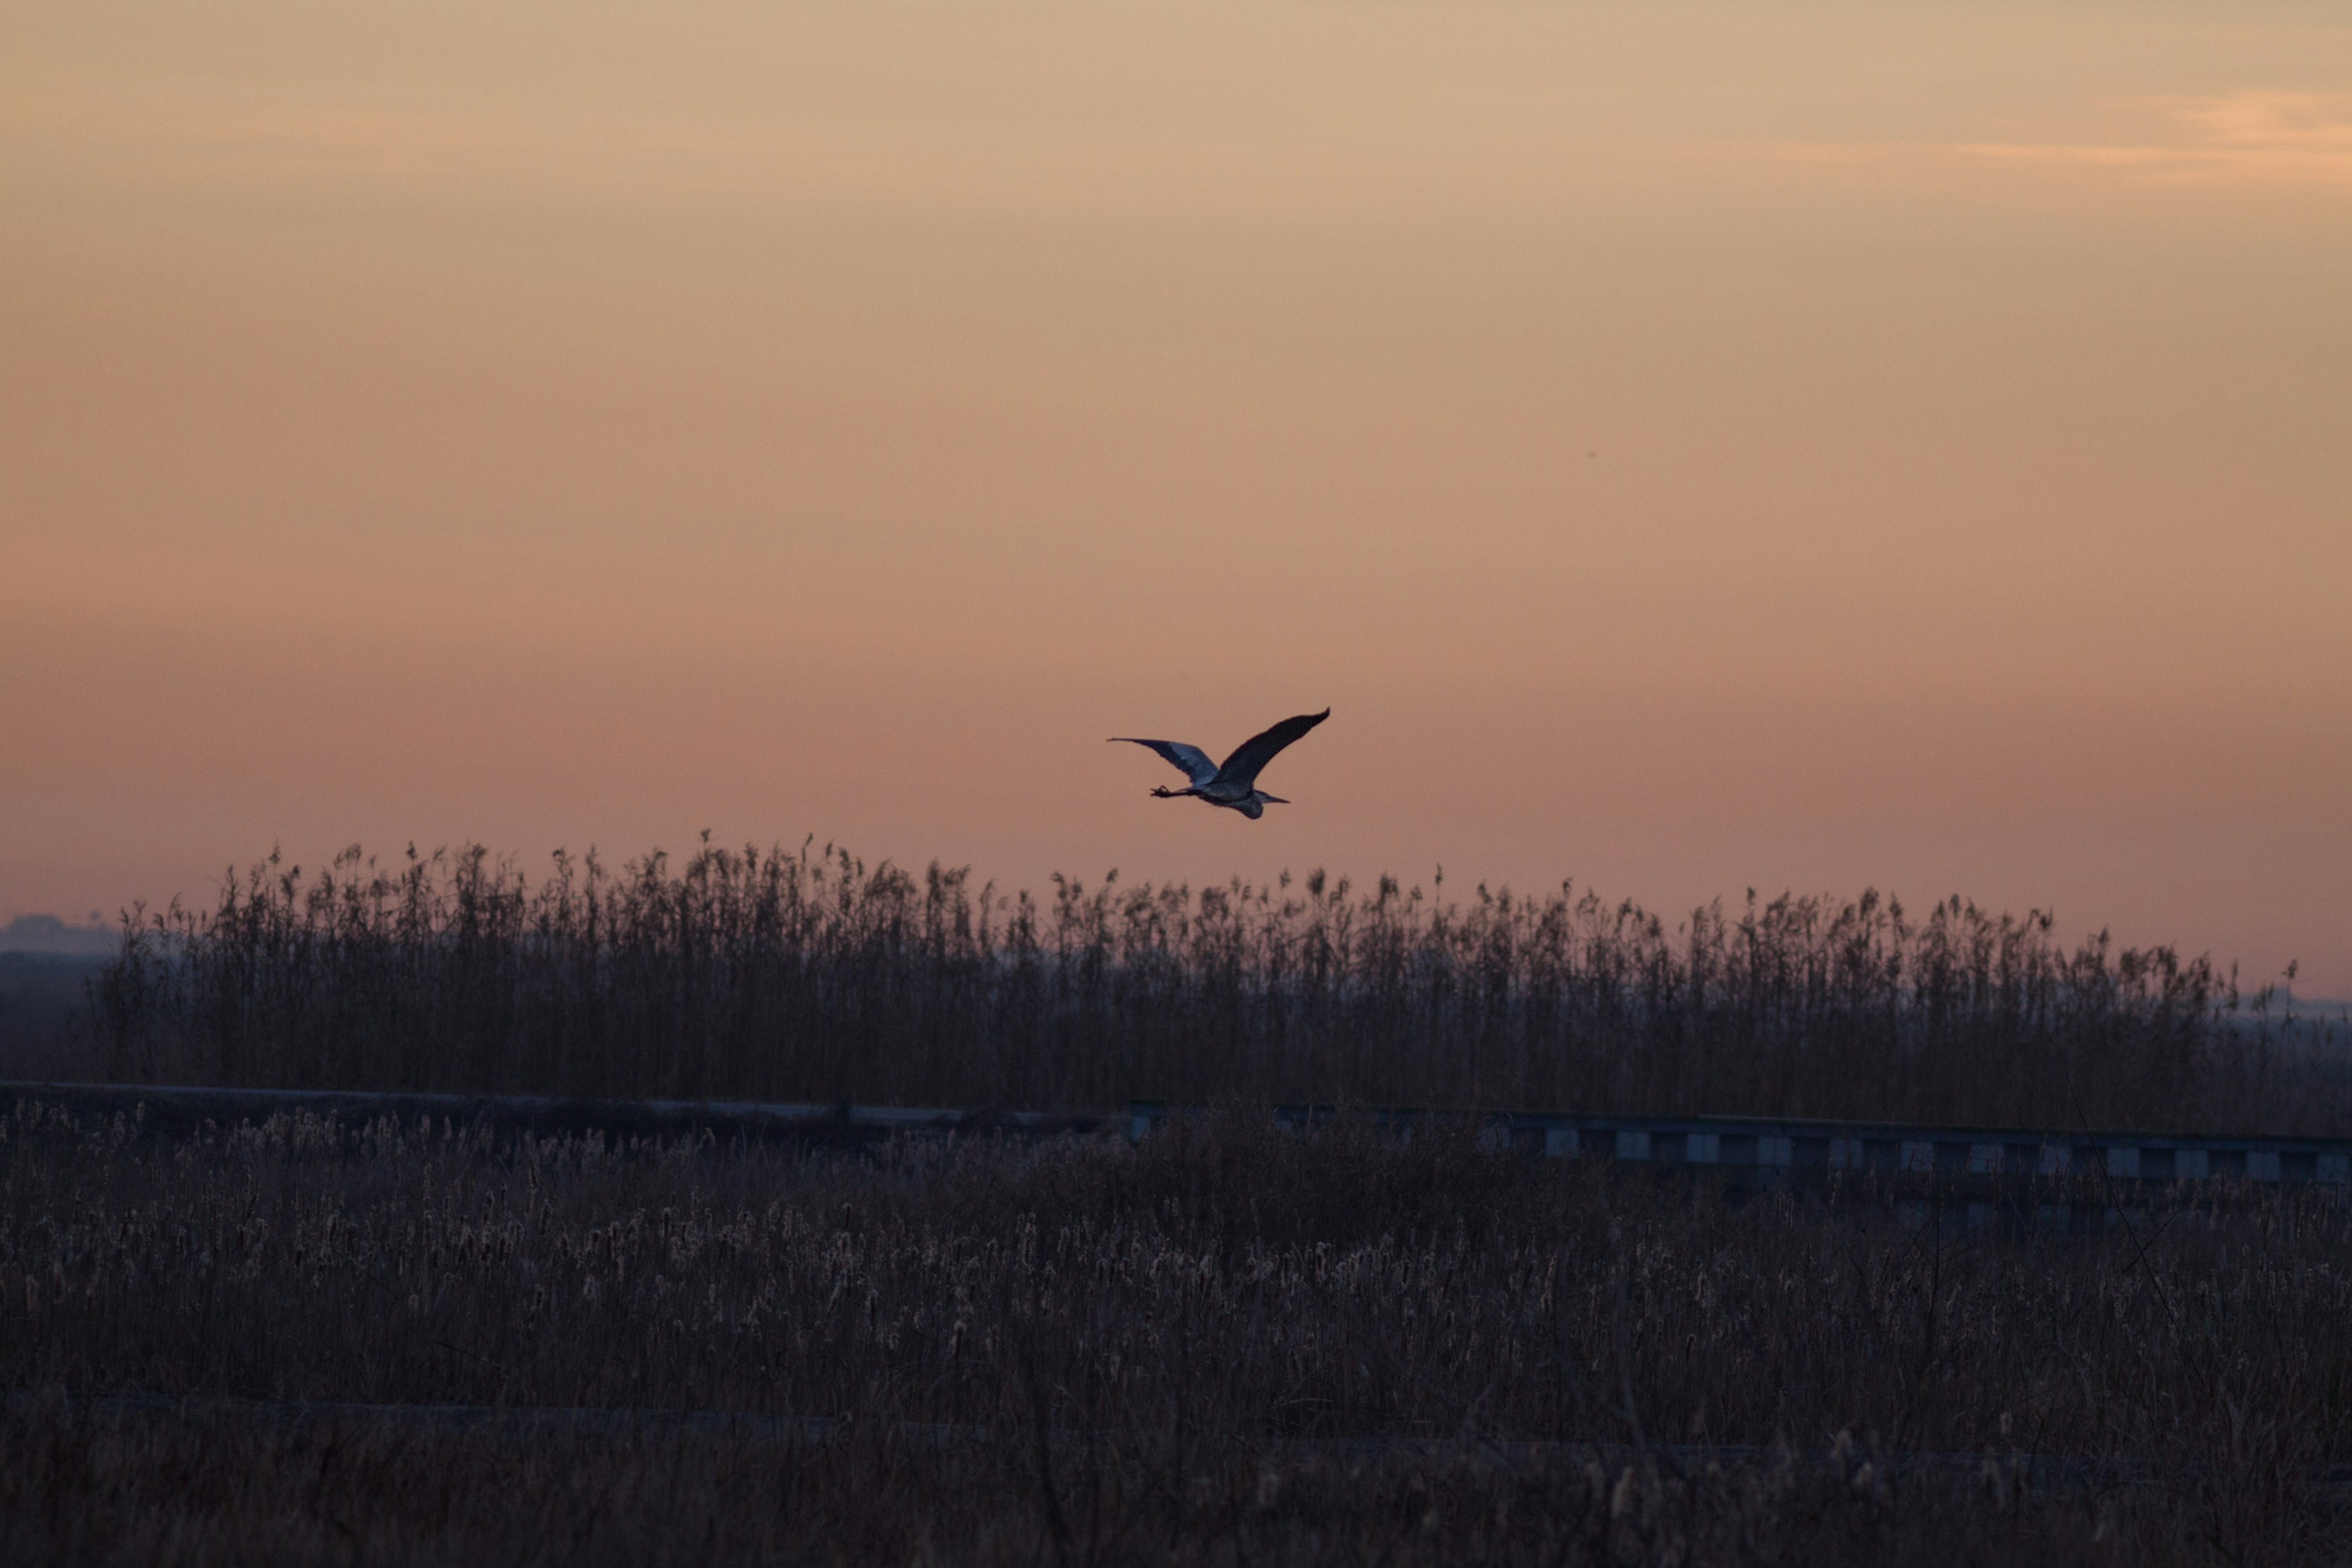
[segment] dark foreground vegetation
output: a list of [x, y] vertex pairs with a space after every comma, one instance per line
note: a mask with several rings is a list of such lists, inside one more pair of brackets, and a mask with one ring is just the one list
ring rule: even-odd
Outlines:
[[[1147, 1142], [908, 1144], [863, 1154], [511, 1140], [444, 1128], [349, 1127], [300, 1116], [173, 1141], [26, 1106], [0, 1124], [1, 1560], [80, 1561], [1252, 1563], [2258, 1563], [2343, 1560], [2352, 1447], [2352, 1230], [2337, 1196], [2200, 1184], [2093, 1237], [2023, 1241], [1913, 1223], [1869, 1193], [1747, 1201], [1570, 1162], [1525, 1161], [1440, 1128], [1396, 1144], [1353, 1122], [1292, 1138], [1244, 1116], [1180, 1122]], [[846, 1417], [827, 1435], [638, 1421], [451, 1426], [350, 1409], [301, 1416], [219, 1399]], [[170, 1409], [126, 1407], [122, 1395], [177, 1397]]]
[[2205, 958], [2058, 940], [2047, 915], [1992, 916], [1956, 899], [1918, 913], [1873, 894], [1843, 906], [1804, 897], [1697, 910], [1680, 925], [1569, 889], [1532, 900], [1486, 889], [1454, 902], [1384, 879], [1367, 890], [1326, 877], [1202, 889], [1060, 881], [1047, 900], [974, 888], [961, 871], [867, 868], [848, 854], [705, 848], [676, 869], [658, 854], [619, 871], [563, 857], [540, 884], [478, 848], [381, 868], [354, 850], [309, 878], [274, 861], [228, 882], [216, 906], [134, 921], [122, 953], [95, 984], [82, 1044], [96, 1070], [130, 1081], [1065, 1109], [1115, 1106], [1133, 1098], [1802, 1116], [2125, 1131], [2331, 1132], [2352, 1130], [2336, 1039], [2250, 998]]

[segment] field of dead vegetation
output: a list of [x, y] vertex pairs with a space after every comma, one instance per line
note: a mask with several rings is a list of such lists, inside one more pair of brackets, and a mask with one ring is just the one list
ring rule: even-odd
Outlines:
[[1573, 1162], [1529, 1161], [1440, 1130], [1399, 1144], [1354, 1123], [1286, 1137], [1238, 1112], [1125, 1142], [980, 1140], [851, 1152], [498, 1140], [462, 1129], [343, 1125], [299, 1116], [172, 1140], [24, 1107], [0, 1142], [0, 1556], [11, 1561], [1310, 1563], [2315, 1562], [2352, 1551], [2352, 1220], [2330, 1194], [2205, 1187], [2089, 1237], [2022, 1239], [1912, 1224], [1868, 1193], [1746, 1200]]

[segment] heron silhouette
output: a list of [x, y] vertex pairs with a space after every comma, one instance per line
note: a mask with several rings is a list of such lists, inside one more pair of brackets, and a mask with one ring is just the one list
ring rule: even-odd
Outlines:
[[1197, 747], [1185, 742], [1131, 737], [1111, 737], [1110, 742], [1134, 743], [1150, 748], [1187, 774], [1190, 782], [1185, 789], [1155, 788], [1150, 793], [1157, 798], [1197, 798], [1217, 806], [1235, 810], [1254, 820], [1263, 816], [1265, 805], [1290, 803], [1255, 788], [1256, 776], [1276, 754], [1329, 716], [1328, 707], [1321, 712], [1287, 718], [1244, 742], [1219, 765]]

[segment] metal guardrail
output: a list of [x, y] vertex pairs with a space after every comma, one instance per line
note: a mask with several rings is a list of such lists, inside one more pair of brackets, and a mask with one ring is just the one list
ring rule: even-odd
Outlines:
[[[1478, 1113], [1391, 1109], [1363, 1112], [1376, 1125], [1403, 1136], [1421, 1124], [1476, 1125], [1490, 1145], [1554, 1157], [1598, 1157], [1659, 1167], [1710, 1168], [1769, 1184], [1842, 1172], [2002, 1179], [2096, 1177], [2139, 1182], [2189, 1181], [2230, 1177], [2263, 1184], [2352, 1185], [2352, 1139], [2084, 1132], [1743, 1118], [1664, 1118], [1542, 1112]], [[0, 1081], [0, 1113], [27, 1103], [57, 1106], [80, 1114], [123, 1115], [158, 1131], [222, 1124], [292, 1110], [338, 1117], [425, 1121], [549, 1135], [594, 1131], [623, 1138], [710, 1133], [722, 1138], [871, 1141], [894, 1135], [1119, 1134], [1139, 1141], [1189, 1108], [1136, 1100], [1124, 1115], [764, 1102], [583, 1100], [556, 1097]], [[1269, 1109], [1277, 1124], [1296, 1131], [1337, 1120], [1330, 1106], [1288, 1104]]]
[[53, 1106], [79, 1115], [133, 1118], [144, 1131], [187, 1131], [294, 1111], [347, 1120], [394, 1120], [404, 1125], [430, 1122], [537, 1136], [597, 1133], [614, 1139], [684, 1137], [708, 1132], [725, 1140], [862, 1142], [900, 1134], [947, 1135], [1007, 1131], [1034, 1135], [1126, 1132], [1129, 1121], [1115, 1115], [773, 1102], [605, 1100], [543, 1096], [0, 1081], [0, 1115], [24, 1105]]
[[[1598, 1157], [1669, 1166], [1714, 1167], [1770, 1180], [1843, 1171], [1993, 1178], [2103, 1177], [2134, 1181], [2186, 1181], [2226, 1177], [2272, 1184], [2352, 1184], [2352, 1140], [2088, 1132], [1743, 1118], [1664, 1118], [1558, 1113], [1463, 1113], [1379, 1109], [1366, 1113], [1375, 1124], [1400, 1133], [1431, 1121], [1475, 1122], [1490, 1144], [1555, 1157]], [[1183, 1109], [1141, 1100], [1130, 1106], [1129, 1137], [1140, 1138]], [[1277, 1123], [1297, 1130], [1337, 1118], [1331, 1106], [1284, 1105], [1272, 1109]]]

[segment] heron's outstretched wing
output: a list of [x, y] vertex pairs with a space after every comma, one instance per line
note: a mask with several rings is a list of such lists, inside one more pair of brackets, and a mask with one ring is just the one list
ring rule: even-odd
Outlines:
[[1217, 764], [1197, 747], [1183, 742], [1129, 737], [1111, 737], [1110, 741], [1134, 743], [1150, 748], [1187, 774], [1192, 784], [1196, 787], [1207, 784], [1219, 774]]
[[1322, 712], [1288, 718], [1240, 744], [1217, 771], [1216, 775], [1223, 782], [1244, 787], [1252, 787], [1256, 775], [1278, 752], [1328, 717], [1330, 710], [1328, 707]]

